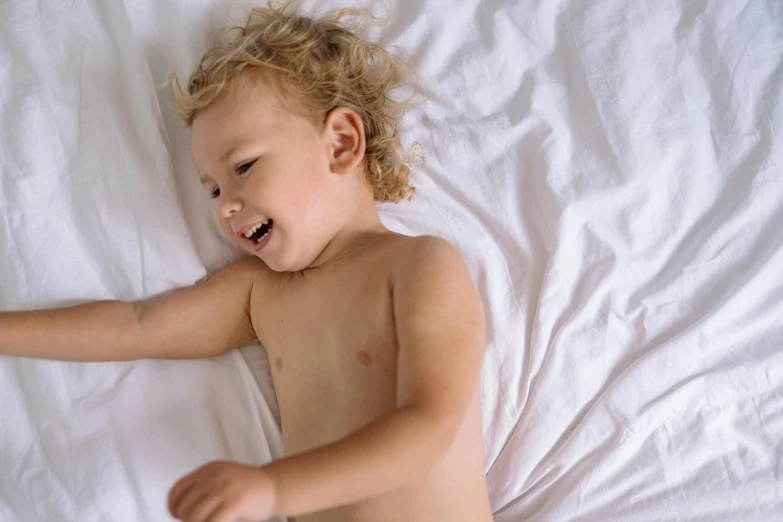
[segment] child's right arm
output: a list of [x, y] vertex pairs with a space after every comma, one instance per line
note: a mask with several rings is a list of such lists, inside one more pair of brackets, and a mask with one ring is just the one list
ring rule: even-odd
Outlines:
[[73, 361], [118, 361], [151, 358], [177, 359], [206, 357], [223, 353], [246, 344], [256, 336], [250, 318], [250, 298], [256, 277], [265, 277], [263, 263], [256, 258], [246, 258], [230, 264], [203, 284], [187, 288], [142, 302], [101, 301], [67, 308], [25, 312], [0, 312], [0, 355]]

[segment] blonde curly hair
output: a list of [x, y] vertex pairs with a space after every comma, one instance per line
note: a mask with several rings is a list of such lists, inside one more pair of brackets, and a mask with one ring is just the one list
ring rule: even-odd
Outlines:
[[[257, 73], [274, 88], [282, 101], [295, 92], [297, 103], [320, 125], [337, 106], [353, 109], [361, 117], [365, 131], [366, 148], [363, 166], [377, 202], [398, 202], [404, 198], [411, 198], [415, 190], [410, 184], [410, 169], [407, 155], [401, 146], [400, 129], [402, 116], [411, 99], [397, 100], [391, 96], [397, 89], [408, 85], [411, 71], [407, 65], [380, 45], [368, 42], [359, 29], [359, 23], [367, 15], [372, 16], [367, 9], [343, 9], [329, 16], [318, 18], [303, 17], [292, 1], [277, 5], [271, 0], [267, 7], [251, 9], [244, 25], [226, 28], [216, 37], [214, 46], [204, 54], [188, 81], [187, 92], [183, 90], [172, 72], [170, 86], [174, 107], [189, 127], [192, 123], [196, 113], [226, 93], [239, 80], [248, 76], [244, 73]], [[352, 26], [345, 22], [346, 18], [356, 21]]]

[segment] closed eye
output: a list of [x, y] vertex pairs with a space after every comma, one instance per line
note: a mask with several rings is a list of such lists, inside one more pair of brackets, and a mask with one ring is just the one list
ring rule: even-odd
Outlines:
[[247, 173], [247, 172], [253, 165], [257, 160], [254, 160], [240, 165], [236, 170], [237, 173], [241, 175]]

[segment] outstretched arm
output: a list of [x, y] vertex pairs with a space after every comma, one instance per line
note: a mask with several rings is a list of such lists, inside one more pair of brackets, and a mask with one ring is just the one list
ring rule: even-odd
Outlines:
[[263, 268], [259, 259], [249, 258], [232, 263], [204, 283], [141, 302], [100, 301], [67, 308], [24, 312], [0, 312], [0, 355], [74, 361], [117, 361], [150, 358], [199, 358], [219, 354], [247, 343], [255, 337], [249, 314], [250, 295], [256, 279]]

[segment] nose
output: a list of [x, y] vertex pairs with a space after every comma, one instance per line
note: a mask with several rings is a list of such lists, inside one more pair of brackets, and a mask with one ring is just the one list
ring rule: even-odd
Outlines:
[[220, 199], [219, 206], [219, 212], [222, 218], [229, 218], [242, 210], [243, 206], [242, 199], [233, 195], [227, 194]]

